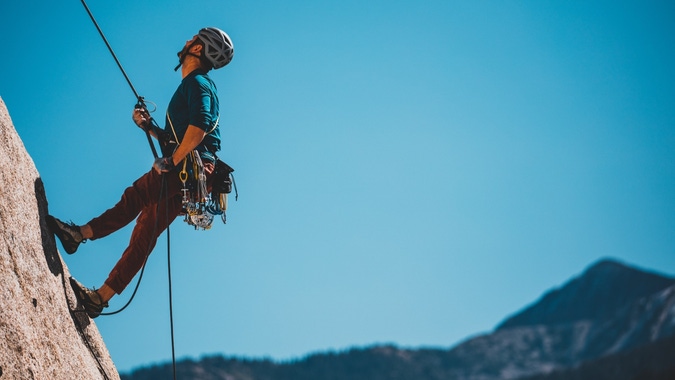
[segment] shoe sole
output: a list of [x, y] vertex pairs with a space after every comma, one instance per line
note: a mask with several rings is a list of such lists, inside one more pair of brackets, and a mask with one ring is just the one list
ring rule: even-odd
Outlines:
[[[58, 238], [67, 254], [74, 254], [77, 250], [80, 243], [76, 243], [69, 235], [64, 234], [59, 226], [59, 222], [53, 216], [49, 215], [47, 217], [47, 224], [50, 229]], [[74, 248], [69, 248], [66, 244], [76, 244]]]
[[[100, 315], [104, 307], [102, 305], [98, 305], [93, 302], [87, 293], [89, 289], [87, 288], [72, 277], [70, 277], [70, 284], [74, 292], [79, 304], [83, 306], [84, 310], [90, 318], [94, 319]], [[96, 310], [89, 310], [93, 308], [96, 308]]]

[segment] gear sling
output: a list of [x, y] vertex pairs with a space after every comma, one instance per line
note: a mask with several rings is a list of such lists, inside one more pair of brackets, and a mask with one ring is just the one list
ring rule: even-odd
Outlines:
[[[215, 166], [211, 182], [211, 189], [209, 193], [203, 163], [199, 151], [195, 149], [183, 159], [182, 163], [177, 166], [181, 168], [178, 174], [183, 185], [182, 192], [182, 212], [185, 222], [197, 229], [209, 230], [215, 217], [220, 215], [223, 223], [226, 223], [226, 215], [228, 195], [232, 190], [234, 182], [233, 171], [235, 170], [214, 154]], [[166, 115], [173, 136], [166, 131], [158, 136], [164, 156], [170, 156], [180, 143], [168, 111]], [[219, 122], [219, 117], [207, 133], [208, 134], [214, 131]]]

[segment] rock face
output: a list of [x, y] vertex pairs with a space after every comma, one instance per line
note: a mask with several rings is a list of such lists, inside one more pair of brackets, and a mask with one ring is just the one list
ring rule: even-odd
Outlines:
[[95, 324], [86, 315], [78, 304], [68, 281], [70, 275], [56, 247], [55, 241], [45, 222], [45, 217], [48, 213], [44, 188], [36, 168], [14, 128], [4, 103], [0, 97], [0, 184], [0, 254], [0, 380], [9, 379], [120, 379], [117, 372]]

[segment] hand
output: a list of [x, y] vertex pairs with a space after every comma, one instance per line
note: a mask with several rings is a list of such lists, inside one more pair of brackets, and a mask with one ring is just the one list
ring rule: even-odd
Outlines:
[[151, 118], [148, 112], [145, 108], [135, 108], [132, 114], [132, 118], [136, 124], [138, 126], [145, 131], [148, 126], [151, 119]]
[[160, 174], [168, 172], [174, 169], [175, 167], [172, 156], [167, 157], [159, 158], [158, 158], [154, 161], [153, 168]]

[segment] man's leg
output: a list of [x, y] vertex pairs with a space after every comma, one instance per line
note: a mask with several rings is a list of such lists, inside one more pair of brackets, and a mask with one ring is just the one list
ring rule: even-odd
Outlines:
[[[66, 223], [59, 220], [50, 215], [46, 218], [50, 228], [57, 236], [68, 254], [74, 253], [83, 241], [89, 239], [97, 239], [108, 235], [127, 225], [137, 217], [143, 208], [162, 202], [167, 197], [171, 198], [181, 192], [181, 184], [177, 173], [167, 173], [163, 177], [152, 169], [135, 181], [133, 185], [125, 190], [119, 202], [99, 216], [82, 226], [78, 226], [72, 223]], [[166, 189], [162, 191], [163, 181], [166, 181]]]
[[[99, 216], [93, 219], [80, 228], [84, 239], [96, 239], [104, 237], [116, 231], [125, 226], [135, 219], [141, 211], [164, 201], [166, 197], [170, 198], [180, 193], [181, 185], [176, 173], [168, 173], [164, 175], [164, 178], [153, 169], [152, 169], [135, 181], [133, 185], [127, 188], [124, 192], [119, 202]], [[163, 181], [166, 181], [166, 188], [162, 191]]]
[[[180, 213], [182, 208], [181, 182], [175, 173], [166, 174], [163, 178], [153, 170], [144, 175], [126, 190], [120, 202], [101, 216], [94, 219], [94, 227], [88, 224], [81, 228], [77, 227], [77, 232], [85, 238], [95, 238], [102, 237], [127, 224], [115, 218], [125, 214], [125, 210], [132, 210], [125, 215], [133, 215], [133, 204], [142, 204], [149, 199], [148, 204], [141, 207], [137, 213], [138, 216], [129, 245], [114, 268], [105, 284], [98, 290], [88, 289], [71, 277], [71, 285], [75, 291], [78, 298], [91, 318], [96, 318], [104, 308], [108, 306], [108, 301], [117, 293], [121, 293], [141, 267], [154, 247], [158, 237]], [[153, 199], [149, 197], [139, 200], [143, 193], [151, 193], [153, 188], [157, 190], [157, 183], [162, 193], [162, 198], [158, 190]], [[95, 228], [99, 224], [109, 229], [104, 234], [96, 235], [97, 231], [105, 230]]]
[[158, 204], [145, 207], [139, 215], [131, 236], [129, 245], [110, 273], [108, 278], [99, 291], [105, 303], [115, 294], [120, 294], [126, 287], [141, 268], [156, 244], [157, 239], [168, 226], [181, 212], [181, 196], [177, 195], [167, 200], [162, 201]]

